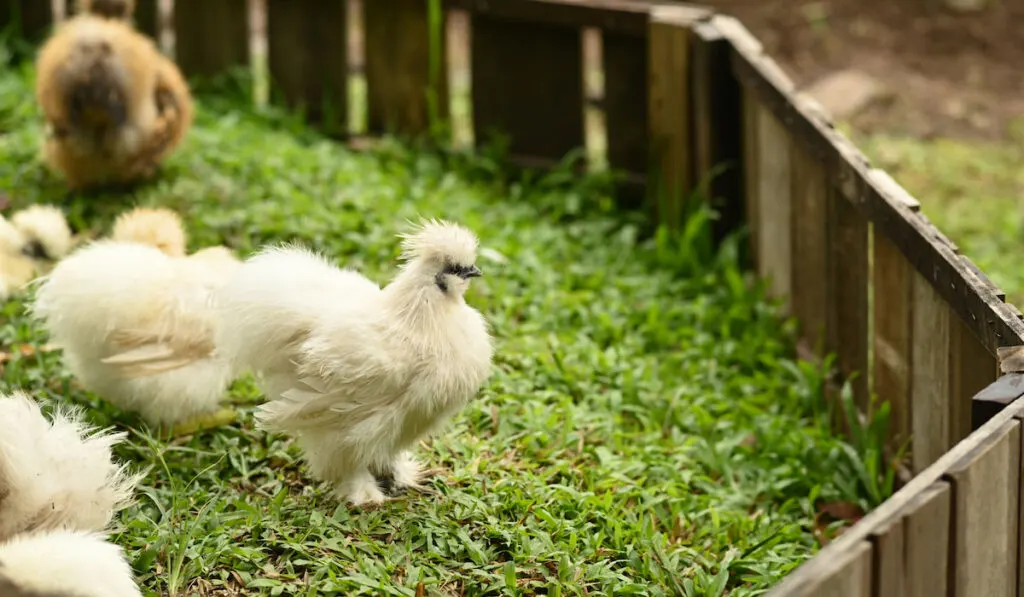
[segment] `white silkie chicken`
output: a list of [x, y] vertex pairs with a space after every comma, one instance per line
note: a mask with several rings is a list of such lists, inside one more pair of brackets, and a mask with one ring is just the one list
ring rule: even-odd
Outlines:
[[124, 439], [125, 433], [102, 433], [89, 429], [74, 411], [59, 408], [48, 422], [36, 402], [23, 392], [16, 392], [9, 395], [0, 395], [0, 543], [20, 534], [61, 529], [100, 532], [107, 528], [114, 514], [130, 502], [133, 490], [140, 477], [131, 475], [113, 461], [112, 447]]
[[493, 347], [484, 317], [463, 300], [471, 278], [482, 275], [476, 264], [477, 239], [469, 229], [433, 220], [403, 238], [403, 270], [384, 289], [354, 271], [340, 269], [307, 250], [294, 247], [268, 248], [245, 262], [235, 277], [215, 294], [221, 320], [217, 345], [241, 367], [255, 372], [269, 401], [255, 415], [261, 428], [295, 435], [314, 476], [332, 485], [338, 497], [354, 505], [382, 503], [388, 494], [419, 486], [423, 473], [409, 452], [419, 440], [457, 412], [476, 394], [490, 374]]
[[220, 356], [214, 345], [215, 314], [209, 303], [211, 292], [242, 264], [230, 251], [216, 246], [185, 257], [173, 257], [156, 246], [139, 241], [102, 240], [79, 249], [58, 264], [39, 286], [31, 311], [42, 320], [54, 344], [63, 349], [64, 362], [85, 388], [123, 409], [139, 413], [151, 425], [172, 427], [171, 434], [178, 435], [228, 423], [236, 418], [234, 409], [219, 409], [221, 397], [235, 377], [229, 361]]
[[133, 577], [132, 571], [121, 548], [106, 541], [98, 534], [79, 531], [60, 530], [19, 536], [0, 546], [0, 596], [7, 597], [140, 597], [141, 593]]
[[0, 394], [0, 595], [12, 597], [74, 596], [79, 597], [137, 597], [140, 593], [121, 549], [105, 541], [103, 535], [116, 512], [131, 502], [133, 489], [142, 476], [130, 475], [113, 461], [112, 447], [124, 438], [124, 433], [104, 433], [91, 429], [71, 410], [59, 408], [48, 422], [36, 402], [21, 391], [5, 396]]
[[63, 213], [57, 207], [46, 205], [33, 205], [16, 212], [9, 221], [0, 216], [0, 302], [22, 291], [31, 280], [49, 270], [55, 262], [67, 254], [72, 244], [72, 234]]

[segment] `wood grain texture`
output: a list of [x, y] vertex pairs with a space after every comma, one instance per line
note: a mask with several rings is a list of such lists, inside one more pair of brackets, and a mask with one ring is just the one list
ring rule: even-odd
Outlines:
[[876, 531], [873, 552], [873, 569], [872, 576], [875, 589], [872, 597], [906, 597], [906, 562], [904, 558], [906, 547], [905, 521], [901, 518], [896, 518]]
[[174, 0], [173, 22], [176, 34], [175, 43], [175, 59], [186, 76], [202, 75], [206, 76], [218, 74], [231, 67], [248, 64], [248, 20], [246, 0]]
[[968, 326], [951, 310], [950, 366], [950, 399], [951, 441], [955, 443], [961, 440], [972, 432], [972, 397], [994, 381], [999, 375], [997, 361], [972, 333]]
[[912, 335], [912, 348], [911, 403], [913, 443], [912, 450], [914, 472], [922, 471], [938, 459], [951, 445], [950, 398], [951, 394], [949, 368], [950, 340], [952, 323], [948, 306], [925, 278], [915, 272], [913, 276]]
[[792, 298], [793, 314], [797, 317], [800, 328], [800, 337], [805, 349], [822, 358], [828, 314], [827, 306], [829, 298], [829, 248], [827, 230], [828, 187], [823, 166], [795, 142], [791, 148], [792, 244]]
[[743, 164], [744, 198], [747, 216], [748, 244], [753, 270], [759, 271], [761, 259], [759, 248], [759, 216], [759, 147], [758, 136], [759, 128], [758, 121], [759, 105], [755, 95], [745, 88], [743, 92], [742, 108], [743, 136]]
[[868, 275], [868, 221], [860, 211], [838, 193], [835, 187], [830, 186], [828, 198], [828, 232], [831, 243], [829, 259], [830, 278], [828, 308], [828, 348], [836, 355], [840, 372], [844, 379], [850, 380], [856, 404], [862, 413], [868, 411]]
[[651, 22], [649, 38], [649, 107], [648, 111], [651, 147], [655, 169], [653, 173], [655, 217], [658, 222], [675, 229], [682, 227], [687, 202], [693, 187], [690, 120], [690, 28], [673, 21], [663, 21], [654, 16]]
[[[603, 36], [604, 104], [608, 163], [612, 168], [621, 169], [639, 175], [646, 176], [649, 170], [648, 99], [648, 49], [646, 36], [631, 36], [605, 32]], [[634, 195], [628, 198], [632, 203], [639, 204], [644, 200], [644, 188], [622, 189]]]
[[947, 578], [950, 544], [951, 489], [948, 483], [939, 481], [915, 496], [908, 504], [908, 514], [904, 521], [904, 542], [905, 552], [903, 594], [907, 597], [924, 597], [943, 596], [947, 594]]
[[785, 129], [768, 110], [760, 107], [757, 114], [758, 132], [758, 217], [755, 224], [758, 228], [759, 255], [758, 274], [769, 281], [769, 292], [773, 298], [781, 299], [784, 311], [788, 313], [791, 309], [793, 235], [792, 230], [792, 205], [790, 139]]
[[37, 42], [42, 40], [48, 35], [52, 28], [54, 17], [51, 4], [48, 0], [6, 0], [0, 4], [0, 29], [17, 20], [18, 30], [28, 41]]
[[716, 241], [720, 242], [739, 229], [746, 216], [743, 197], [742, 110], [742, 90], [729, 66], [730, 43], [712, 21], [695, 24], [691, 38], [691, 93], [693, 101], [692, 122], [694, 138], [694, 182], [699, 185], [706, 185], [707, 196], [720, 215], [714, 224]]
[[493, 132], [510, 136], [510, 150], [515, 155], [559, 161], [568, 152], [582, 147], [584, 142], [583, 132], [580, 33], [578, 29], [527, 23], [507, 22], [476, 14], [472, 21], [472, 59], [473, 117], [476, 140], [484, 143]]
[[790, 81], [779, 74], [777, 64], [762, 54], [760, 46], [737, 22], [725, 33], [734, 45], [730, 56], [733, 71], [745, 90], [785, 122], [790, 133], [819, 157], [826, 166], [830, 183], [838, 187], [846, 198], [857, 205], [863, 214], [870, 216], [876, 231], [893, 241], [920, 273], [932, 280], [939, 292], [990, 351], [998, 347], [1024, 344], [1024, 323], [1015, 309], [1001, 300], [999, 294], [982, 281], [961, 258], [952, 246], [925, 218], [911, 212], [902, 201], [871, 176], [870, 164], [860, 151], [833, 126], [829, 119], [797, 99]]
[[340, 135], [347, 132], [347, 13], [345, 0], [268, 0], [267, 9], [268, 65], [274, 87], [283, 94], [284, 100], [289, 107], [302, 109], [310, 122], [318, 126], [327, 134]]
[[157, 41], [158, 23], [158, 0], [136, 0], [136, 6], [133, 18], [136, 29], [153, 39]]
[[369, 131], [376, 133], [388, 132], [406, 134], [418, 134], [429, 130], [428, 90], [434, 89], [437, 94], [438, 117], [444, 118], [448, 111], [447, 76], [443, 68], [445, 52], [443, 42], [438, 57], [441, 67], [435, 82], [431, 80], [430, 63], [430, 29], [426, 0], [364, 0], [365, 60], [368, 94]]
[[834, 558], [823, 567], [822, 574], [811, 582], [802, 592], [789, 594], [794, 597], [872, 597], [872, 548], [870, 543], [862, 541]]
[[874, 320], [873, 340], [874, 356], [874, 392], [880, 400], [890, 402], [891, 414], [889, 438], [891, 447], [896, 447], [911, 437], [912, 404], [911, 396], [912, 367], [913, 293], [913, 282], [916, 272], [896, 246], [883, 234], [874, 234], [873, 239], [874, 248], [872, 276], [873, 280]]
[[[856, 524], [830, 543], [823, 547], [819, 554], [788, 575], [767, 593], [768, 597], [791, 597], [808, 594], [806, 588], [817, 583], [819, 578], [829, 570], [833, 561], [865, 541], [872, 541], [875, 532], [887, 526], [890, 520], [906, 516], [920, 496], [929, 491], [937, 482], [946, 481], [947, 472], [988, 444], [993, 437], [1004, 434], [1006, 425], [1020, 425], [1024, 414], [1024, 401], [1017, 401], [1010, 404], [976, 432], [955, 446], [931, 466], [918, 474], [886, 501], [870, 512]], [[932, 570], [940, 570], [939, 564], [929, 562]], [[933, 594], [947, 595], [941, 591]]]
[[1003, 425], [974, 451], [958, 461], [948, 472], [947, 477], [952, 482], [954, 491], [954, 550], [950, 560], [954, 566], [952, 597], [1013, 597], [1017, 595], [1018, 574], [1017, 559], [1020, 499], [1021, 427], [1018, 421], [1012, 421]]

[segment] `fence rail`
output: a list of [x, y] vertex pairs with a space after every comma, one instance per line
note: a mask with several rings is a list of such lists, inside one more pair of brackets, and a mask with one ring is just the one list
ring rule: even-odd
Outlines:
[[[267, 46], [269, 75], [287, 103], [306, 107], [310, 120], [342, 134], [360, 130], [351, 117], [353, 80], [366, 76], [367, 131], [417, 134], [427, 130], [433, 116], [453, 115], [468, 77], [469, 129], [479, 142], [493, 129], [510, 133], [512, 155], [529, 164], [553, 164], [573, 149], [606, 146], [587, 154], [629, 174], [623, 196], [653, 199], [656, 188], [673, 190], [669, 201], [651, 202], [660, 221], [673, 225], [681, 216], [681, 196], [723, 163], [731, 168], [710, 183], [710, 195], [722, 199], [720, 234], [747, 223], [756, 270], [800, 325], [800, 351], [809, 358], [836, 353], [840, 377], [851, 381], [859, 408], [868, 411], [872, 393], [892, 404], [894, 444], [910, 439], [913, 478], [890, 499], [784, 580], [771, 594], [852, 596], [1015, 595], [1024, 584], [1022, 515], [1024, 384], [1022, 313], [920, 212], [920, 204], [838, 132], [818, 105], [802, 94], [738, 21], [703, 8], [666, 2], [611, 0], [445, 0], [434, 15], [427, 0], [216, 0], [173, 0], [174, 53], [188, 75], [214, 74], [232, 65], [265, 63], [251, 51]], [[16, 18], [29, 33], [43, 32], [52, 15], [43, 2], [0, 1], [0, 25]], [[164, 23], [156, 0], [139, 0], [139, 25], [154, 35]], [[266, 23], [266, 43], [249, 43], [250, 23]], [[437, 16], [460, 24], [438, 38]], [[247, 18], [253, 8], [266, 8], [266, 20]]]

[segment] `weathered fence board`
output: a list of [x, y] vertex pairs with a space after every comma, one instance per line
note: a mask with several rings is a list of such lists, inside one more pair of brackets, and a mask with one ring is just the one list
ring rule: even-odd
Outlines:
[[[557, 161], [568, 152], [583, 146], [581, 61], [579, 29], [500, 20], [484, 15], [474, 15], [472, 22], [472, 36], [473, 119], [477, 142], [482, 142], [493, 132], [516, 132], [509, 142], [512, 154]], [[545, 93], [537, 93], [535, 89], [543, 89]]]
[[882, 234], [874, 234], [873, 239], [874, 247], [872, 277], [874, 308], [874, 391], [880, 399], [889, 402], [891, 411], [890, 438], [895, 446], [911, 438], [912, 403], [911, 384], [913, 375], [912, 342], [914, 291], [913, 281], [916, 274], [911, 265], [893, 243]]
[[808, 586], [802, 595], [818, 597], [871, 597], [872, 582], [871, 545], [867, 541], [862, 541], [839, 554], [827, 564], [827, 571]]
[[830, 185], [828, 197], [828, 218], [827, 233], [831, 243], [831, 249], [829, 253], [830, 291], [828, 302], [828, 349], [837, 355], [837, 364], [844, 379], [850, 381], [856, 404], [866, 413], [868, 402], [868, 279], [869, 275], [868, 248], [868, 220]]
[[431, 73], [431, 25], [426, 0], [373, 0], [364, 2], [364, 19], [366, 47], [365, 57], [368, 92], [368, 107], [369, 127], [371, 132], [397, 132], [405, 134], [415, 134], [427, 131], [430, 125], [431, 101], [436, 118], [444, 118], [448, 111], [446, 76], [444, 69], [444, 35], [438, 39], [436, 72]]
[[793, 313], [798, 319], [804, 353], [822, 358], [828, 316], [829, 284], [828, 265], [829, 248], [826, 225], [827, 221], [828, 187], [824, 170], [819, 162], [803, 148], [795, 144], [791, 147], [792, 221], [792, 297]]
[[158, 39], [159, 23], [159, 17], [158, 4], [157, 0], [136, 0], [136, 5], [133, 19], [135, 27], [141, 32], [156, 40]]
[[246, 0], [174, 0], [175, 60], [187, 76], [217, 74], [230, 67], [247, 64], [249, 60], [248, 51], [248, 24]]
[[649, 66], [647, 36], [603, 32], [603, 59], [604, 91], [603, 105], [607, 145], [606, 156], [610, 167], [623, 170], [634, 175], [624, 186], [622, 199], [638, 205], [644, 198], [645, 186], [637, 183], [645, 180], [649, 165], [649, 124], [648, 107], [650, 90], [648, 86]]
[[915, 273], [913, 277], [913, 302], [912, 399], [913, 467], [914, 471], [925, 470], [951, 447], [951, 430], [949, 400], [951, 394], [949, 368], [951, 321], [951, 313], [947, 305], [926, 279]]
[[729, 67], [730, 44], [711, 18], [693, 25], [691, 60], [691, 80], [694, 169], [695, 182], [704, 185], [708, 198], [719, 213], [715, 225], [715, 237], [719, 242], [739, 228], [744, 220], [744, 209], [742, 195], [744, 173], [742, 167], [742, 96], [740, 87]]
[[691, 134], [689, 85], [690, 81], [690, 16], [685, 10], [674, 7], [663, 7], [652, 10], [649, 40], [649, 97], [650, 143], [653, 154], [655, 188], [651, 190], [655, 195], [655, 219], [676, 229], [682, 224], [684, 205], [693, 187], [692, 175]]
[[954, 568], [953, 596], [958, 597], [970, 597], [981, 595], [988, 597], [1010, 597], [1016, 595], [1018, 582], [1017, 555], [1018, 540], [1015, 533], [1008, 533], [1007, 529], [1019, 529], [1020, 492], [1021, 428], [1019, 421], [1013, 420], [1003, 424], [981, 444], [954, 464], [946, 476], [953, 483], [955, 536], [952, 545], [951, 561]]
[[904, 522], [905, 540], [905, 577], [903, 585], [906, 597], [933, 597], [947, 594], [948, 557], [950, 540], [948, 523], [951, 513], [951, 489], [948, 483], [937, 482], [912, 498], [907, 507], [910, 512]]
[[41, 40], [51, 30], [54, 16], [50, 2], [41, 0], [9, 0], [0, 4], [0, 29], [13, 27], [28, 39], [34, 41]]
[[765, 108], [759, 108], [756, 116], [758, 152], [757, 220], [752, 223], [758, 227], [758, 274], [768, 281], [770, 295], [781, 300], [783, 310], [788, 313], [791, 309], [792, 273], [792, 209], [790, 140], [783, 126]]
[[345, 0], [269, 0], [267, 24], [268, 38], [268, 66], [273, 84], [283, 95], [288, 106], [302, 108], [310, 121], [321, 126], [326, 132], [337, 134], [347, 131], [347, 79], [348, 75], [347, 52], [347, 13]]

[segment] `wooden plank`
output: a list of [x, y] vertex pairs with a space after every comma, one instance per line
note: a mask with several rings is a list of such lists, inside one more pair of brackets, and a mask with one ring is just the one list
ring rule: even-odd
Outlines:
[[1000, 294], [973, 274], [970, 267], [962, 263], [953, 245], [923, 217], [909, 213], [897, 198], [871, 178], [869, 161], [825, 118], [794, 99], [792, 84], [780, 71], [777, 64], [761, 52], [761, 46], [736, 22], [724, 32], [732, 44], [732, 69], [746, 91], [761, 101], [783, 122], [794, 137], [825, 164], [829, 179], [874, 225], [877, 232], [892, 240], [919, 272], [928, 278], [943, 297], [970, 326], [987, 349], [1024, 344], [1024, 325], [1015, 309], [1001, 302]]
[[347, 75], [347, 15], [345, 0], [268, 0], [267, 9], [268, 65], [273, 87], [281, 91], [288, 106], [304, 110], [309, 121], [320, 126], [328, 134], [340, 135], [347, 132]]
[[[648, 104], [648, 45], [646, 37], [610, 32], [603, 32], [604, 105], [607, 146], [606, 154], [609, 166], [645, 177], [649, 169]], [[620, 189], [618, 198], [633, 206], [639, 206], [645, 198], [646, 187], [641, 185], [630, 185]]]
[[1015, 401], [977, 431], [955, 446], [931, 466], [914, 477], [891, 497], [868, 514], [834, 541], [823, 547], [819, 554], [788, 575], [768, 593], [768, 597], [786, 597], [811, 594], [804, 591], [830, 568], [830, 562], [872, 537], [880, 529], [886, 528], [893, 519], [905, 516], [910, 506], [932, 485], [941, 480], [952, 467], [987, 443], [995, 435], [1002, 434], [1007, 423], [1019, 425], [1018, 419], [1024, 417], [1024, 401]]
[[496, 19], [574, 28], [598, 27], [607, 32], [645, 36], [648, 28], [648, 10], [658, 2], [643, 0], [588, 0], [584, 3], [577, 0], [446, 0], [445, 5], [450, 8], [464, 10]]
[[759, 271], [761, 259], [759, 248], [759, 197], [759, 145], [758, 136], [759, 132], [758, 117], [759, 106], [756, 97], [751, 93], [744, 90], [742, 102], [743, 110], [742, 118], [743, 124], [743, 162], [744, 202], [746, 208], [750, 256], [751, 263], [755, 271]]
[[873, 582], [876, 589], [872, 597], [906, 597], [906, 564], [904, 557], [906, 546], [905, 519], [895, 519], [876, 531], [872, 554]]
[[438, 15], [437, 39], [435, 71], [431, 73], [431, 26], [427, 0], [374, 0], [364, 2], [365, 52], [368, 104], [369, 131], [376, 133], [420, 134], [428, 131], [430, 126], [431, 102], [435, 104], [435, 113], [438, 118], [446, 118], [448, 110], [443, 23], [443, 13]]
[[956, 314], [951, 312], [950, 360], [949, 365], [950, 381], [951, 441], [958, 442], [972, 432], [972, 398], [998, 378], [998, 365], [996, 360], [971, 332], [968, 326]]
[[793, 596], [836, 597], [872, 597], [872, 545], [866, 541], [862, 541], [834, 558], [827, 565], [820, 576], [813, 581], [802, 593], [788, 593]]
[[200, 75], [205, 76], [216, 75], [231, 67], [248, 64], [248, 22], [246, 0], [174, 0], [175, 59], [186, 76]]
[[683, 225], [687, 202], [693, 186], [692, 175], [689, 86], [690, 78], [690, 22], [685, 8], [669, 6], [652, 8], [649, 41], [649, 98], [649, 121], [654, 187], [652, 193], [656, 221], [677, 230]]
[[912, 465], [915, 472], [922, 471], [933, 463], [953, 445], [951, 427], [949, 359], [952, 324], [948, 307], [928, 281], [915, 272], [913, 276], [912, 329], [912, 348], [911, 403], [913, 444], [912, 449]]
[[945, 477], [953, 484], [953, 511], [952, 592], [952, 597], [972, 597], [978, 595], [989, 597], [1013, 597], [1017, 595], [1018, 574], [1017, 570], [1020, 508], [1021, 427], [1019, 421], [1011, 421], [1004, 424], [983, 443], [952, 466]]
[[582, 90], [581, 72], [580, 33], [578, 29], [508, 22], [477, 14], [472, 21], [472, 57], [473, 117], [475, 134], [478, 144], [494, 133], [511, 134], [510, 149], [513, 154], [558, 160], [570, 151], [583, 147]]
[[13, 23], [17, 23], [17, 32], [24, 36], [28, 41], [35, 43], [44, 39], [50, 33], [54, 20], [51, 2], [40, 0], [8, 0], [0, 4], [0, 30]]
[[800, 324], [800, 337], [806, 351], [821, 358], [824, 345], [828, 314], [829, 272], [828, 266], [829, 248], [827, 230], [828, 189], [823, 168], [812, 156], [797, 144], [791, 144], [792, 232], [792, 298], [793, 312]]
[[828, 235], [830, 239], [829, 264], [830, 276], [827, 325], [828, 350], [837, 355], [837, 363], [843, 379], [850, 379], [856, 405], [863, 413], [868, 410], [868, 260], [868, 222], [858, 210], [830, 186], [828, 194]]
[[911, 437], [912, 406], [911, 387], [913, 364], [912, 340], [914, 293], [913, 283], [916, 272], [896, 246], [883, 234], [874, 234], [873, 239], [874, 247], [872, 277], [873, 281], [874, 319], [873, 345], [874, 351], [874, 392], [880, 400], [890, 403], [891, 414], [889, 438], [892, 446], [896, 448]]
[[904, 521], [904, 540], [905, 554], [903, 587], [906, 593], [891, 593], [895, 597], [902, 595], [909, 597], [926, 597], [943, 596], [947, 594], [947, 577], [950, 543], [951, 489], [949, 483], [937, 482], [913, 498], [908, 505], [909, 513]]
[[784, 312], [791, 312], [790, 294], [792, 289], [792, 254], [793, 248], [790, 140], [785, 128], [764, 107], [759, 107], [756, 119], [758, 128], [758, 217], [755, 224], [758, 228], [758, 274], [769, 281], [769, 292], [774, 298], [781, 299]]
[[697, 184], [704, 185], [708, 198], [720, 215], [714, 224], [716, 241], [720, 242], [740, 228], [745, 217], [745, 209], [743, 200], [742, 97], [741, 89], [729, 66], [729, 42], [712, 21], [694, 24], [691, 40], [691, 91], [693, 106], [691, 121], [694, 135], [694, 179]]
[[158, 40], [158, 24], [159, 16], [157, 0], [136, 0], [136, 5], [133, 17], [134, 24], [137, 30], [155, 40]]

